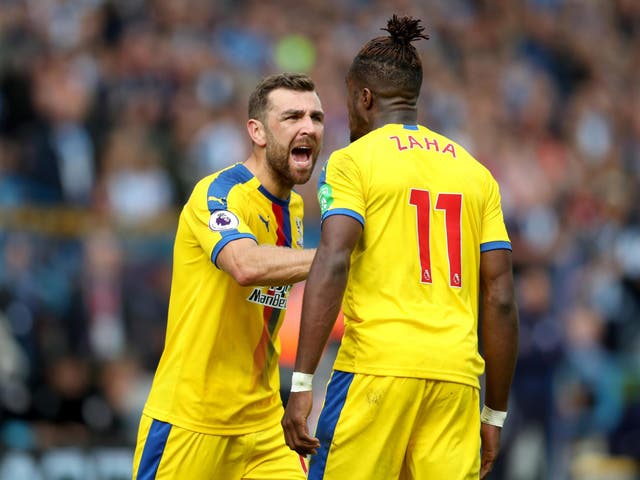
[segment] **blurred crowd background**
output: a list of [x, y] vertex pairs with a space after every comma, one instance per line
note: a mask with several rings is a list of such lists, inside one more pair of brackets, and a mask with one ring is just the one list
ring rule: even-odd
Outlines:
[[[349, 141], [344, 78], [349, 63], [364, 41], [380, 34], [392, 12], [421, 17], [432, 39], [415, 43], [423, 58], [425, 74], [419, 109], [419, 122], [456, 140], [486, 165], [500, 182], [506, 221], [512, 238], [521, 325], [520, 354], [500, 461], [492, 478], [513, 480], [640, 479], [640, 1], [632, 0], [223, 0], [0, 0], [0, 479], [127, 479], [138, 420], [163, 343], [171, 273], [172, 240], [180, 208], [198, 178], [247, 157], [250, 145], [245, 128], [248, 95], [262, 75], [280, 71], [306, 71], [315, 79], [327, 117], [322, 161]], [[305, 245], [317, 245], [320, 217], [315, 192], [318, 167], [313, 180], [297, 189], [306, 199]], [[295, 331], [302, 286], [298, 286], [284, 328]], [[289, 349], [282, 366], [289, 369], [292, 356]], [[326, 354], [328, 370], [335, 343]]]

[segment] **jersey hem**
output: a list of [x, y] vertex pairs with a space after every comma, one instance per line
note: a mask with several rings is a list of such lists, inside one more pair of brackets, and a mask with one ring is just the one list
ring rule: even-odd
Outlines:
[[174, 416], [165, 412], [158, 411], [151, 407], [145, 406], [142, 413], [154, 419], [174, 425], [183, 429], [199, 433], [214, 435], [240, 435], [262, 431], [279, 424], [283, 414], [283, 411], [266, 418], [258, 423], [245, 424], [238, 426], [228, 427], [217, 425], [207, 425], [194, 422]]
[[450, 382], [464, 384], [476, 388], [480, 388], [479, 378], [474, 376], [451, 372], [438, 372], [408, 369], [402, 370], [393, 369], [382, 367], [355, 367], [338, 362], [334, 362], [333, 370], [343, 371], [353, 373], [380, 376], [417, 378]]

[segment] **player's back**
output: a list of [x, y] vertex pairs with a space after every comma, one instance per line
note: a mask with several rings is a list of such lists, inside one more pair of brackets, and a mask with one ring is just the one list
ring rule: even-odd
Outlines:
[[[353, 253], [349, 282], [344, 300], [345, 334], [335, 368], [363, 373], [438, 378], [476, 385], [484, 364], [477, 352], [478, 271], [482, 245], [508, 241], [501, 212], [497, 184], [488, 171], [461, 147], [445, 137], [420, 126], [389, 124], [368, 134], [332, 156], [327, 165], [325, 180], [332, 190], [331, 204], [324, 211], [325, 216], [344, 208], [361, 216], [364, 227], [362, 236]], [[341, 187], [342, 181], [351, 183], [352, 193]]]

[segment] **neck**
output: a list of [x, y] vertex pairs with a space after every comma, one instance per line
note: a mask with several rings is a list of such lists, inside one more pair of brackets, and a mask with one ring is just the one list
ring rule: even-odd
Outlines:
[[274, 196], [282, 200], [286, 200], [289, 198], [292, 188], [287, 186], [283, 186], [273, 171], [268, 167], [264, 152], [259, 152], [253, 151], [244, 163], [245, 167], [254, 175], [266, 190]]
[[417, 124], [417, 114], [414, 110], [414, 112], [397, 112], [386, 114], [381, 114], [376, 116], [373, 121], [373, 125], [374, 129], [384, 126], [384, 125], [393, 123], [396, 124], [404, 124], [413, 125]]
[[410, 103], [406, 99], [395, 97], [386, 99], [379, 99], [378, 107], [374, 113], [373, 120], [373, 127], [378, 128], [386, 124], [392, 123], [403, 124], [417, 124], [417, 109], [415, 101]]

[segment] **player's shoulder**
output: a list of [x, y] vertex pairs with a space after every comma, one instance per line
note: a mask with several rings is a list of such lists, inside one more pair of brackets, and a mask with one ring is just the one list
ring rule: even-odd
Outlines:
[[474, 170], [479, 174], [485, 176], [493, 176], [488, 168], [480, 161], [460, 143], [448, 136], [420, 125], [420, 130], [424, 135], [423, 141], [425, 145], [429, 143], [430, 147], [442, 154], [447, 156], [456, 161], [464, 163], [466, 169]]
[[377, 147], [374, 145], [379, 144], [379, 129], [376, 129], [351, 142], [347, 145], [341, 148], [334, 150], [329, 157], [327, 164], [331, 164], [335, 165], [339, 164], [343, 165], [346, 163], [360, 163], [370, 157], [371, 152], [376, 151]]
[[242, 185], [254, 178], [253, 174], [241, 163], [236, 163], [213, 173], [205, 177], [199, 181], [197, 186], [201, 188], [220, 190], [228, 190], [238, 185]]
[[211, 197], [226, 200], [230, 193], [235, 188], [240, 188], [255, 177], [242, 163], [237, 163], [210, 174], [202, 178], [197, 182], [192, 191], [191, 199], [199, 199], [206, 198], [208, 202]]
[[388, 125], [384, 126], [371, 131], [359, 138], [353, 141], [348, 145], [338, 151], [342, 152], [346, 155], [356, 155], [361, 152], [368, 152], [372, 150], [375, 150], [385, 143], [388, 136]]

